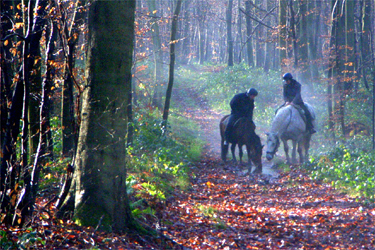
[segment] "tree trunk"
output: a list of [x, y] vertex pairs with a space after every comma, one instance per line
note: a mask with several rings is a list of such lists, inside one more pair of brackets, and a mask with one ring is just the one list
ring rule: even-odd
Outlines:
[[242, 49], [241, 51], [242, 45], [242, 16], [240, 11], [241, 5], [241, 0], [238, 0], [238, 4], [237, 8], [238, 12], [237, 29], [237, 38], [236, 47], [237, 55], [236, 59], [238, 64], [241, 63], [242, 59]]
[[281, 69], [282, 71], [286, 71], [285, 66], [286, 68], [287, 52], [286, 54], [287, 49], [287, 45], [286, 41], [287, 37], [286, 23], [287, 17], [286, 19], [287, 2], [284, 0], [279, 0], [279, 49], [279, 53]]
[[[54, 66], [53, 66], [55, 57], [54, 52], [55, 47], [54, 45], [57, 38], [57, 24], [55, 21], [51, 21], [50, 29], [46, 29], [46, 40], [47, 40], [45, 61], [46, 69], [45, 77], [43, 81], [42, 88], [42, 95], [40, 111], [40, 122], [38, 130], [39, 130], [39, 142], [34, 159], [34, 163], [32, 168], [31, 179], [32, 186], [31, 187], [31, 198], [29, 202], [30, 206], [29, 210], [33, 211], [33, 205], [35, 202], [37, 194], [39, 182], [39, 177], [42, 164], [43, 165], [52, 159], [53, 152], [52, 151], [52, 138], [49, 137], [50, 133], [50, 111], [51, 101], [50, 101], [53, 83], [54, 75]], [[49, 156], [48, 158], [45, 156]]]
[[171, 31], [170, 46], [170, 61], [169, 74], [169, 78], [167, 90], [166, 94], [165, 105], [163, 115], [163, 122], [162, 126], [165, 134], [167, 127], [167, 122], [169, 113], [171, 96], [172, 96], [172, 92], [174, 80], [174, 76], [175, 56], [175, 42], [177, 30], [178, 19], [179, 13], [181, 8], [182, 0], [177, 0], [176, 7], [173, 15]]
[[228, 57], [228, 66], [232, 66], [234, 65], [233, 58], [233, 47], [232, 28], [232, 14], [233, 4], [233, 0], [228, 0], [228, 5], [226, 15], [227, 33], [227, 45], [228, 51], [227, 49]]
[[[266, 41], [265, 42], [265, 56], [264, 65], [263, 67], [265, 72], [268, 72], [271, 66], [271, 57], [273, 56], [272, 53], [272, 43], [271, 45], [272, 36], [271, 31], [268, 29], [266, 29], [265, 32]], [[270, 9], [270, 1], [268, 0], [266, 1], [265, 2], [265, 7], [267, 10]], [[269, 17], [266, 22], [266, 24], [270, 25], [271, 22], [269, 21]]]
[[369, 89], [368, 79], [371, 79], [371, 76], [368, 76], [368, 68], [371, 67], [372, 58], [371, 53], [371, 4], [371, 0], [362, 0], [361, 2], [362, 6], [361, 11], [362, 14], [361, 19], [361, 24], [360, 43], [360, 51], [361, 67], [360, 69], [362, 76], [363, 81], [366, 88]]
[[[79, 93], [81, 91], [75, 81], [73, 70], [75, 63], [75, 54], [80, 32], [79, 27], [85, 22], [84, 17], [86, 16], [86, 12], [82, 10], [82, 9], [86, 1], [76, 1], [76, 4], [72, 21], [71, 26], [68, 28], [68, 22], [65, 22], [64, 33], [67, 50], [65, 61], [64, 78], [62, 92], [61, 120], [62, 128], [62, 156], [72, 156], [75, 154], [78, 137], [78, 124], [75, 118], [74, 111], [74, 86], [76, 86]], [[66, 19], [65, 12], [61, 11], [63, 15], [61, 19]], [[80, 94], [76, 97], [79, 98]]]
[[[302, 84], [312, 83], [311, 82], [311, 76], [309, 68], [310, 62], [309, 63], [308, 44], [308, 36], [307, 31], [308, 27], [307, 22], [307, 16], [308, 14], [307, 9], [307, 5], [306, 0], [302, 0], [304, 1], [299, 1], [300, 20], [299, 39], [299, 44], [298, 48], [299, 54], [298, 53], [299, 68], [301, 75], [300, 79]], [[309, 24], [312, 25], [312, 23]]]
[[136, 224], [132, 217], [126, 190], [126, 175], [125, 154], [127, 123], [127, 108], [129, 93], [131, 89], [131, 76], [134, 30], [134, 23], [135, 1], [97, 1], [92, 2], [90, 7], [88, 27], [89, 31], [88, 48], [86, 60], [86, 84], [83, 94], [82, 117], [75, 164], [74, 180], [75, 204], [75, 218], [80, 224], [95, 227], [99, 225], [101, 230], [112, 230], [116, 232], [123, 232], [130, 228], [134, 228]]
[[162, 107], [162, 102], [163, 80], [163, 59], [162, 54], [163, 52], [161, 46], [161, 41], [159, 31], [159, 23], [158, 25], [159, 18], [155, 16], [161, 15], [157, 11], [156, 7], [155, 0], [147, 0], [149, 12], [154, 16], [151, 19], [151, 29], [153, 49], [154, 72], [153, 79], [154, 87], [154, 91], [152, 99], [152, 105], [161, 109]]
[[309, 13], [307, 17], [307, 21], [308, 25], [307, 34], [308, 44], [310, 63], [310, 67], [312, 82], [315, 82], [319, 80], [319, 70], [317, 61], [319, 57], [319, 37], [321, 34], [321, 20], [320, 22], [321, 1], [310, 1], [308, 9]]
[[202, 12], [202, 8], [201, 4], [198, 8], [198, 50], [199, 64], [202, 65], [204, 64], [205, 56], [205, 40], [207, 39], [205, 36], [205, 14], [203, 10]]
[[189, 11], [188, 6], [189, 8], [190, 1], [185, 1], [184, 4], [184, 16], [183, 21], [184, 19], [183, 26], [183, 34], [182, 49], [182, 53], [183, 59], [182, 57], [181, 63], [185, 64], [189, 61], [190, 53], [190, 43], [189, 43], [191, 35], [189, 30], [190, 28], [189, 15]]
[[294, 63], [294, 67], [297, 68], [298, 68], [299, 65], [298, 60], [298, 54], [297, 39], [296, 34], [295, 19], [295, 15], [293, 5], [293, 0], [290, 0], [289, 4], [290, 10], [290, 25], [292, 40], [293, 47]]
[[250, 15], [251, 5], [250, 1], [253, 1], [251, 0], [246, 0], [245, 3], [246, 13], [248, 13], [248, 15], [246, 15], [246, 25], [247, 43], [247, 56], [248, 64], [251, 68], [252, 67], [254, 66], [253, 47], [253, 42], [252, 44], [253, 39], [249, 36], [252, 36], [252, 22], [249, 15]]

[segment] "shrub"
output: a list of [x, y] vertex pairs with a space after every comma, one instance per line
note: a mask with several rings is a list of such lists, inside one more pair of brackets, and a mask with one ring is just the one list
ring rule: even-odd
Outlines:
[[311, 172], [313, 178], [320, 179], [332, 184], [332, 186], [342, 189], [355, 196], [367, 198], [371, 200], [375, 199], [375, 167], [375, 153], [371, 152], [367, 152], [357, 149], [349, 149], [345, 145], [341, 145], [333, 149], [328, 155], [322, 155], [312, 159], [311, 163], [306, 166]]

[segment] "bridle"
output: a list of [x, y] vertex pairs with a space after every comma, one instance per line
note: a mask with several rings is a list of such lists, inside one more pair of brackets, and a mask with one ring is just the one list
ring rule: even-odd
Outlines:
[[266, 151], [266, 154], [269, 154], [274, 155], [277, 151], [279, 147], [280, 143], [279, 137], [277, 135], [276, 137], [277, 141], [276, 139], [276, 145], [273, 151]]

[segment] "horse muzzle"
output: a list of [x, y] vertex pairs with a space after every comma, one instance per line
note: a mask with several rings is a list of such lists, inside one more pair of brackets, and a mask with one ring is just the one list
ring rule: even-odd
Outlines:
[[266, 157], [268, 161], [272, 160], [274, 155], [270, 152], [267, 152], [266, 155]]

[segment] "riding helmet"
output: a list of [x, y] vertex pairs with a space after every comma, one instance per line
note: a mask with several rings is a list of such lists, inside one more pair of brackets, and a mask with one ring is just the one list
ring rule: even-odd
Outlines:
[[257, 96], [258, 94], [257, 90], [255, 88], [251, 88], [247, 91], [247, 95], [249, 96], [254, 95], [252, 96]]
[[286, 73], [283, 75], [283, 79], [285, 80], [289, 80], [293, 79], [293, 77], [291, 73]]

